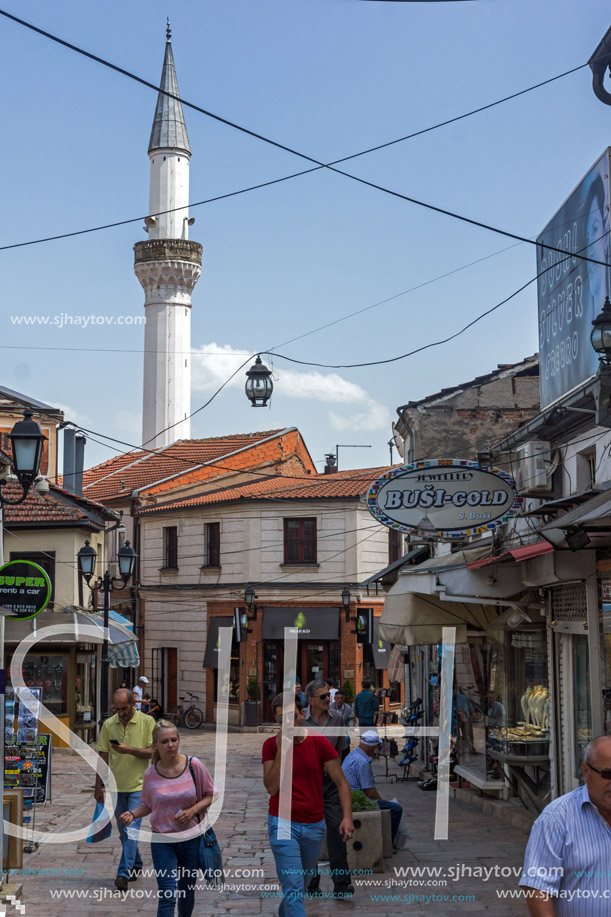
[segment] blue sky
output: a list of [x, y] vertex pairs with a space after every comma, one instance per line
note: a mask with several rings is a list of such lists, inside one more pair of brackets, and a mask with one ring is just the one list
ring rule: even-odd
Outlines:
[[[318, 159], [330, 161], [460, 114], [586, 62], [610, 23], [604, 6], [591, 0], [480, 0], [468, 3], [366, 3], [355, 0], [165, 0], [94, 3], [24, 0], [5, 9], [156, 83], [163, 60], [166, 15], [170, 17], [180, 93], [184, 98]], [[195, 410], [248, 354], [273, 347], [298, 360], [347, 364], [391, 357], [448, 335], [526, 282], [536, 273], [535, 249], [402, 201], [329, 172], [321, 172], [195, 209], [191, 237], [204, 245], [204, 270], [193, 297], [192, 340], [195, 356], [192, 403]], [[148, 199], [148, 140], [155, 104], [154, 92], [1, 18], [4, 139], [0, 153], [4, 181], [0, 246], [146, 214]], [[65, 408], [68, 417], [105, 434], [137, 444], [140, 428], [143, 327], [17, 326], [11, 316], [58, 315], [141, 316], [144, 296], [132, 270], [132, 245], [146, 236], [138, 223], [85, 236], [0, 252], [3, 283], [0, 343], [17, 349], [1, 350], [3, 384]], [[592, 93], [590, 70], [586, 69], [499, 107], [346, 164], [346, 170], [394, 190], [530, 237], [535, 237], [611, 140], [611, 112]], [[342, 468], [387, 463], [391, 421], [397, 406], [525, 357], [538, 349], [535, 284], [454, 342], [390, 365], [348, 370], [310, 370], [274, 358], [275, 392], [270, 409], [253, 410], [242, 393], [243, 374], [191, 423], [193, 437], [297, 425], [319, 467], [337, 443], [369, 444], [373, 448], [340, 452]], [[198, 201], [300, 170], [302, 160], [185, 108], [191, 147], [191, 201]], [[317, 327], [422, 284], [427, 285], [316, 333]], [[114, 451], [89, 443], [87, 464], [109, 458]], [[435, 278], [477, 261], [473, 266], [431, 283]]]

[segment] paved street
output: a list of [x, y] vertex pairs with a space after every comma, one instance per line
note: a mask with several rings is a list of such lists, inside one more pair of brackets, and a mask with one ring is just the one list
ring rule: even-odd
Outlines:
[[[518, 880], [509, 872], [520, 865], [527, 836], [517, 828], [510, 827], [460, 801], [450, 799], [450, 838], [442, 843], [432, 840], [436, 793], [424, 793], [412, 782], [391, 785], [382, 778], [383, 765], [376, 764], [381, 795], [390, 798], [396, 795], [407, 813], [408, 847], [386, 862], [387, 872], [360, 879], [352, 903], [320, 898], [307, 903], [308, 917], [324, 917], [331, 914], [377, 914], [388, 917], [404, 912], [431, 917], [484, 912], [502, 917], [527, 914], [525, 903], [500, 899], [496, 892], [515, 888]], [[222, 815], [216, 826], [227, 870], [263, 870], [263, 876], [229, 878], [230, 887], [223, 891], [198, 890], [194, 915], [271, 915], [277, 913], [278, 899], [263, 898], [261, 893], [273, 894], [277, 885], [273, 859], [265, 836], [266, 795], [261, 779], [260, 749], [265, 735], [229, 735], [227, 782]], [[156, 884], [153, 876], [131, 883], [126, 899], [113, 886], [119, 854], [118, 837], [114, 826], [112, 838], [100, 844], [43, 844], [34, 854], [24, 854], [23, 893], [24, 917], [80, 917], [84, 914], [117, 915], [156, 915]], [[60, 834], [89, 822], [93, 812], [93, 774], [77, 755], [58, 753], [53, 759], [53, 803], [37, 811], [37, 828]], [[183, 733], [181, 751], [198, 755], [210, 766], [214, 759], [214, 735], [210, 733]], [[476, 870], [476, 876], [434, 878], [415, 872], [403, 877], [395, 871], [401, 867]], [[143, 845], [145, 866], [151, 866], [150, 849]], [[331, 892], [331, 878], [323, 876], [323, 891]], [[8, 907], [7, 916], [19, 913], [12, 905]], [[394, 896], [394, 900], [380, 900], [377, 896]]]

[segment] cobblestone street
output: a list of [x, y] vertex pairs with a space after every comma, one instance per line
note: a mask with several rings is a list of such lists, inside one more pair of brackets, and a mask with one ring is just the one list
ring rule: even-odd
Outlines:
[[[517, 888], [517, 876], [511, 871], [520, 867], [527, 836], [522, 830], [507, 825], [461, 801], [450, 799], [449, 841], [437, 842], [432, 839], [436, 794], [421, 792], [414, 782], [392, 784], [383, 779], [383, 766], [377, 762], [378, 787], [383, 797], [397, 796], [407, 817], [409, 845], [386, 862], [387, 872], [355, 880], [356, 892], [352, 901], [338, 902], [330, 897], [314, 899], [306, 904], [308, 917], [324, 917], [331, 914], [378, 914], [382, 917], [404, 913], [434, 917], [485, 912], [498, 917], [528, 913], [524, 902], [503, 900], [496, 893]], [[274, 863], [266, 835], [267, 798], [261, 779], [260, 751], [265, 735], [229, 735], [227, 779], [222, 814], [215, 827], [224, 854], [229, 886], [223, 892], [201, 888], [197, 893], [194, 917], [206, 915], [271, 915], [277, 913], [279, 900], [261, 897], [274, 894], [277, 884]], [[86, 914], [115, 915], [156, 915], [156, 882], [152, 875], [131, 883], [127, 894], [118, 893], [113, 884], [120, 852], [115, 824], [111, 838], [99, 844], [42, 844], [34, 854], [24, 854], [24, 873], [11, 879], [22, 884], [23, 917], [69, 917]], [[59, 752], [53, 759], [53, 802], [37, 811], [37, 829], [60, 834], [89, 823], [93, 812], [93, 772], [78, 755]], [[182, 751], [200, 756], [213, 770], [214, 740], [213, 733], [182, 733]], [[452, 877], [434, 879], [416, 872], [403, 877], [395, 871], [404, 867], [446, 869], [463, 865], [466, 874], [456, 882]], [[234, 870], [263, 870], [263, 876], [233, 878]], [[142, 843], [145, 868], [152, 866], [149, 845]], [[484, 866], [489, 879], [467, 875], [470, 868], [481, 872]], [[331, 879], [323, 875], [322, 890], [330, 895]], [[11, 904], [5, 913], [10, 917], [20, 912]]]

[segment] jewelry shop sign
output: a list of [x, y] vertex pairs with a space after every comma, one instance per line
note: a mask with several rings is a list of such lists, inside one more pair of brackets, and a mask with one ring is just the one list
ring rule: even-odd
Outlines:
[[36, 563], [24, 560], [14, 560], [0, 566], [0, 608], [11, 612], [10, 617], [22, 620], [32, 618], [45, 608], [51, 597], [51, 581], [46, 571]]
[[443, 459], [428, 461], [424, 460], [390, 470], [372, 484], [367, 495], [367, 504], [371, 513], [380, 523], [403, 532], [420, 534], [441, 539], [449, 539], [493, 530], [504, 523], [519, 510], [522, 502], [515, 489], [515, 481], [505, 472], [496, 468], [483, 468], [477, 463], [464, 460]]

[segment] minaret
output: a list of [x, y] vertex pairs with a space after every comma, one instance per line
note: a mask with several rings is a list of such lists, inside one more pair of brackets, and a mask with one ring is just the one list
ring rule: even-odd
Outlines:
[[[145, 344], [144, 349], [142, 445], [147, 448], [161, 448], [179, 439], [188, 439], [190, 435], [190, 381], [191, 374], [190, 335], [191, 294], [201, 273], [202, 245], [188, 240], [188, 227], [195, 221], [189, 218], [189, 164], [191, 152], [181, 104], [178, 98], [172, 98], [159, 92], [148, 150], [151, 165], [150, 176], [149, 215], [145, 220], [148, 240], [136, 243], [134, 271], [145, 292]], [[169, 20], [160, 89], [179, 97], [172, 50]]]

